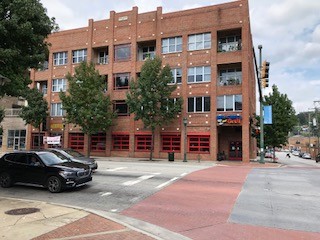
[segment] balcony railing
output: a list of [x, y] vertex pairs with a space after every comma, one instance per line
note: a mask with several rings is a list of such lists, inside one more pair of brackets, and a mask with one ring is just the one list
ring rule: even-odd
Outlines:
[[238, 42], [223, 43], [219, 43], [218, 48], [218, 52], [225, 52], [236, 51], [241, 50], [241, 43], [240, 41]]
[[219, 85], [222, 86], [239, 85], [242, 83], [242, 76], [240, 75], [235, 75], [233, 76], [220, 76], [219, 79]]
[[98, 64], [108, 64], [109, 60], [109, 56], [106, 56], [102, 57], [98, 57]]
[[18, 109], [5, 109], [5, 117], [19, 117], [20, 112], [21, 114], [21, 109], [17, 108]]

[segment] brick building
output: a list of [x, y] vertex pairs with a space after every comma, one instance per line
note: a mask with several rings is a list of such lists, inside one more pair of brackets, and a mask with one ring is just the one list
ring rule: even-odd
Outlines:
[[[167, 158], [169, 152], [175, 152], [175, 159], [182, 159], [185, 151], [188, 159], [217, 160], [217, 153], [224, 153], [227, 159], [247, 161], [256, 157], [256, 141], [251, 137], [250, 122], [256, 109], [255, 80], [248, 0], [241, 0], [228, 3], [164, 14], [159, 6], [156, 11], [138, 14], [138, 7], [133, 7], [131, 11], [117, 13], [111, 10], [109, 19], [98, 21], [89, 20], [86, 27], [52, 33], [48, 39], [51, 44], [47, 68], [43, 70], [31, 70], [32, 87], [42, 90], [49, 104], [50, 116], [42, 132], [44, 136], [63, 136], [61, 145], [84, 151], [90, 147], [92, 155], [109, 156], [148, 157], [151, 140], [151, 131], [144, 128], [142, 122], [134, 121], [134, 117], [130, 115], [125, 101], [130, 81], [137, 78], [145, 59], [157, 55], [161, 57], [163, 64], [170, 64], [177, 88], [171, 97], [182, 97], [184, 101], [183, 111], [172, 124], [157, 129], [156, 133], [154, 154], [155, 158]], [[91, 147], [86, 145], [86, 138], [76, 126], [64, 123], [63, 114], [58, 94], [60, 90], [67, 91], [68, 85], [65, 77], [68, 72], [72, 74], [80, 61], [94, 61], [96, 68], [106, 79], [106, 94], [109, 94], [119, 115], [111, 129], [92, 136]], [[30, 134], [29, 149], [37, 139], [37, 130], [29, 127]], [[182, 123], [185, 117], [188, 124]]]

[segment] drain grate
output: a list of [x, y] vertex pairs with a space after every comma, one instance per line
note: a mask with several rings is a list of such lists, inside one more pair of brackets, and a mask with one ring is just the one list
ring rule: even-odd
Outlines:
[[23, 215], [35, 213], [40, 211], [40, 209], [38, 208], [21, 208], [17, 209], [14, 209], [6, 211], [5, 214], [12, 215]]

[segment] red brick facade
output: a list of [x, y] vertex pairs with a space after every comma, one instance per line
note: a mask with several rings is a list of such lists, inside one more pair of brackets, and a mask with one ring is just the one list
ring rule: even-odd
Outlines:
[[[224, 152], [227, 159], [241, 160], [247, 162], [256, 156], [256, 144], [250, 133], [250, 120], [255, 112], [256, 102], [255, 89], [256, 85], [254, 71], [252, 47], [252, 39], [250, 28], [248, 0], [242, 0], [229, 3], [170, 13], [162, 13], [162, 8], [158, 6], [157, 11], [138, 14], [138, 8], [134, 7], [129, 11], [118, 13], [110, 11], [110, 19], [95, 21], [90, 19], [87, 27], [58, 32], [50, 35], [48, 40], [51, 44], [48, 69], [44, 71], [31, 71], [31, 77], [34, 86], [47, 88], [46, 98], [49, 104], [60, 102], [58, 92], [52, 92], [52, 85], [53, 79], [63, 79], [68, 72], [74, 73], [74, 68], [78, 65], [72, 63], [73, 56], [71, 51], [86, 49], [87, 61], [97, 62], [96, 69], [103, 75], [107, 75], [108, 79], [107, 93], [113, 101], [125, 100], [127, 89], [119, 89], [115, 87], [114, 74], [121, 73], [130, 73], [130, 77], [136, 78], [144, 62], [141, 57], [155, 49], [155, 54], [161, 57], [164, 64], [169, 64], [172, 69], [181, 69], [182, 78], [172, 97], [182, 97], [184, 101], [183, 111], [171, 125], [158, 128], [156, 132], [154, 158], [167, 158], [169, 152], [174, 150], [176, 159], [182, 159], [186, 147], [187, 159], [216, 160], [219, 152]], [[120, 116], [116, 119], [115, 124], [106, 134], [95, 138], [102, 147], [93, 146], [91, 155], [110, 156], [149, 157], [149, 152], [143, 150], [148, 143], [148, 135], [152, 133], [143, 127], [143, 123], [134, 121], [134, 116]], [[47, 129], [42, 133], [47, 136], [64, 135], [63, 146], [68, 147], [75, 147], [80, 140], [80, 150], [86, 151], [86, 135], [82, 141], [79, 129], [72, 125], [62, 126], [62, 116], [51, 116], [47, 121]], [[119, 61], [115, 55], [119, 45], [128, 45], [130, 57], [124, 61]], [[68, 63], [64, 64], [54, 64], [54, 53], [67, 52]], [[196, 109], [193, 113], [188, 111], [188, 98], [194, 98]], [[187, 141], [184, 147], [185, 129], [182, 118], [187, 118]], [[200, 97], [210, 97], [210, 110], [205, 109], [205, 99]], [[30, 143], [28, 147], [32, 147], [31, 134], [28, 134]], [[194, 83], [191, 78], [194, 69], [195, 74]], [[29, 128], [29, 132], [36, 133], [36, 129]], [[180, 40], [182, 44], [182, 50], [178, 49]], [[166, 49], [170, 51], [175, 48], [171, 53], [165, 53]], [[200, 49], [192, 50], [200, 45]], [[219, 116], [224, 119], [217, 121]], [[210, 71], [207, 77], [205, 71]], [[168, 42], [168, 49], [164, 46]], [[198, 76], [200, 70], [204, 72]], [[196, 44], [191, 44], [194, 39]]]

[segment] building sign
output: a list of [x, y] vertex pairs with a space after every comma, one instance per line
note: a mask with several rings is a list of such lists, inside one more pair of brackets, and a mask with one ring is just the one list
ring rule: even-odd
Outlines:
[[119, 17], [118, 20], [119, 21], [124, 21], [128, 20], [128, 16], [121, 16], [123, 17]]
[[60, 144], [61, 138], [61, 136], [56, 136], [52, 137], [44, 136], [43, 140], [44, 142], [44, 144]]
[[55, 124], [51, 124], [50, 127], [52, 129], [61, 129], [59, 130], [63, 129], [63, 124], [59, 123], [57, 124], [56, 122]]
[[264, 118], [264, 124], [272, 124], [272, 106], [263, 106]]
[[218, 125], [229, 124], [241, 124], [242, 117], [238, 115], [232, 115], [226, 116], [222, 115], [218, 115], [217, 117], [217, 121]]

